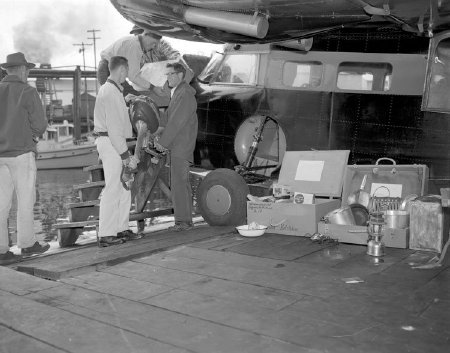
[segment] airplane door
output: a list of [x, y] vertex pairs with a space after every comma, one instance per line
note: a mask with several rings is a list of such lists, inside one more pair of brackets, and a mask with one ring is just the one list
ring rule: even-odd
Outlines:
[[450, 32], [445, 32], [436, 36], [430, 40], [424, 92], [422, 102], [422, 110], [435, 112], [450, 113]]

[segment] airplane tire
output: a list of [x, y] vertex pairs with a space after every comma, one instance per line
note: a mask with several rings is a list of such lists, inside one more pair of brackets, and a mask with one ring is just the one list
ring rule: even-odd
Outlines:
[[199, 186], [197, 193], [197, 201], [201, 215], [208, 224], [214, 226], [220, 226], [241, 225], [246, 223], [246, 201], [249, 190], [248, 186], [243, 178], [233, 170], [222, 168], [210, 172], [202, 181]]

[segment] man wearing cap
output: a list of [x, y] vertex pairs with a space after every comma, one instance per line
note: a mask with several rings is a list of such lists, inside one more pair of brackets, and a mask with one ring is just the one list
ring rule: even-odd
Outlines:
[[[123, 84], [125, 97], [129, 94], [138, 95], [143, 94], [148, 96], [159, 106], [167, 106], [169, 101], [170, 91], [166, 86], [165, 89], [158, 87], [154, 87], [151, 83], [141, 76], [140, 71], [144, 64], [149, 63], [167, 60], [179, 60], [185, 65], [187, 69], [185, 81], [188, 82], [193, 78], [193, 72], [182, 59], [179, 52], [173, 49], [170, 44], [163, 40], [161, 36], [152, 32], [133, 27], [131, 33], [136, 35], [121, 38], [102, 51], [100, 55], [101, 59], [98, 66], [97, 77], [100, 84], [104, 84], [109, 74], [108, 67], [108, 62], [112, 56], [122, 56], [127, 58], [129, 65], [129, 73], [127, 77], [131, 84], [125, 81]], [[138, 30], [142, 30], [141, 34]]]
[[49, 244], [41, 245], [37, 240], [34, 230], [34, 215], [33, 210], [35, 202], [36, 193], [35, 189], [36, 173], [35, 155], [36, 151], [36, 140], [46, 131], [47, 123], [43, 107], [36, 89], [27, 84], [29, 70], [36, 65], [27, 61], [23, 53], [19, 52], [8, 55], [5, 63], [0, 64], [7, 74], [0, 83], [0, 235], [0, 266], [17, 261], [20, 257], [9, 251], [9, 245], [7, 223], [8, 216], [11, 208], [14, 190], [16, 193], [18, 202], [17, 219], [17, 243], [22, 255], [31, 255], [45, 252], [50, 248]]
[[175, 50], [157, 34], [148, 31], [137, 35], [124, 37], [118, 40], [102, 51], [100, 55], [101, 59], [98, 68], [98, 79], [100, 84], [104, 84], [109, 73], [107, 69], [108, 61], [114, 56], [122, 56], [127, 58], [129, 65], [129, 69], [128, 78], [131, 83], [132, 88], [127, 89], [126, 84], [124, 88], [128, 90], [125, 94], [132, 92], [135, 94], [141, 91], [149, 91], [154, 87], [140, 75], [140, 70], [144, 64], [163, 60], [176, 59], [179, 57], [179, 52]]

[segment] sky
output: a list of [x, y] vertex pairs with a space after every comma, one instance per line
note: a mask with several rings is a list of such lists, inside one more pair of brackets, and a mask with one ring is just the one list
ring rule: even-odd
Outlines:
[[[80, 51], [81, 46], [73, 44], [91, 44], [93, 35], [89, 30], [100, 30], [94, 34], [100, 39], [96, 39], [96, 57], [94, 61], [94, 50], [93, 45], [85, 45], [85, 64], [87, 69], [94, 68], [94, 63], [99, 61], [100, 52], [116, 40], [129, 34], [133, 24], [121, 16], [108, 0], [0, 0], [0, 62], [5, 62], [8, 54], [19, 51], [24, 52], [28, 61], [36, 63], [50, 63], [54, 68], [73, 67], [77, 65], [83, 67], [83, 55]], [[190, 42], [167, 38], [173, 47], [183, 53], [210, 55], [212, 51], [221, 49], [219, 45]]]

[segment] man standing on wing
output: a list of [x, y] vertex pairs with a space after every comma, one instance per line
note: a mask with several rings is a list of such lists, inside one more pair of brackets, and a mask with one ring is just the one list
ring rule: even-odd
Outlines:
[[197, 105], [195, 94], [195, 90], [184, 80], [186, 72], [185, 67], [179, 63], [167, 64], [167, 79], [169, 87], [171, 90], [171, 97], [169, 105], [167, 109], [167, 121], [161, 136], [154, 146], [161, 151], [170, 150], [170, 164], [172, 201], [174, 209], [175, 225], [169, 229], [177, 232], [193, 228], [192, 217], [192, 192], [189, 177], [189, 167], [193, 160], [193, 153], [195, 148], [198, 126], [197, 113], [196, 115]]

